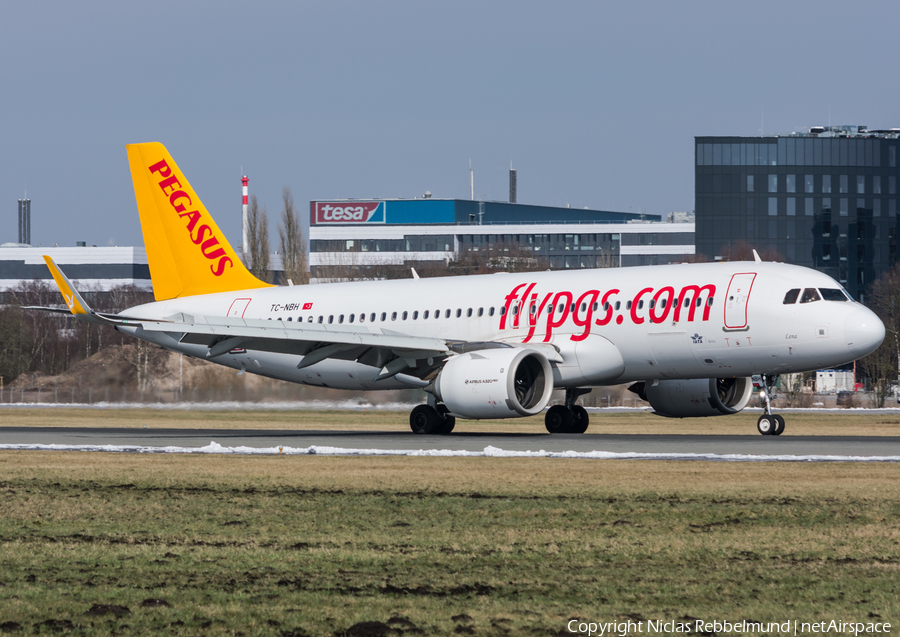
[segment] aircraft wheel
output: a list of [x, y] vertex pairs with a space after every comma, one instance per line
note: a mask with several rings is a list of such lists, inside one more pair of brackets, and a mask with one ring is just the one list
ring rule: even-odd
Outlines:
[[569, 430], [570, 433], [582, 434], [587, 430], [589, 423], [589, 417], [587, 411], [582, 406], [576, 405], [572, 408], [573, 422]]
[[562, 405], [554, 405], [548, 410], [545, 417], [545, 426], [549, 433], [567, 433], [570, 431], [574, 421], [574, 415], [569, 409]]
[[444, 416], [441, 423], [439, 429], [435, 432], [441, 435], [446, 435], [452, 432], [455, 426], [456, 417], [450, 416]]
[[780, 415], [773, 415], [772, 418], [774, 418], [776, 422], [776, 426], [772, 434], [778, 436], [782, 434], [785, 429], [785, 419]]
[[440, 416], [436, 410], [427, 404], [417, 406], [413, 409], [410, 415], [410, 427], [414, 434], [429, 434], [438, 433], [441, 422]]
[[757, 428], [760, 434], [765, 435], [772, 435], [776, 428], [775, 417], [763, 414], [759, 419], [757, 423]]

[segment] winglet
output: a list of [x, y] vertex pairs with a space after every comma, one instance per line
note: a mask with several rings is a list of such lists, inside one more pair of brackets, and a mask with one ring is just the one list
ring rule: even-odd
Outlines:
[[44, 255], [42, 256], [49, 269], [63, 297], [66, 304], [73, 315], [93, 314], [91, 309], [64, 274], [55, 263], [50, 256]]
[[755, 262], [762, 262], [762, 260], [755, 249], [752, 250]]

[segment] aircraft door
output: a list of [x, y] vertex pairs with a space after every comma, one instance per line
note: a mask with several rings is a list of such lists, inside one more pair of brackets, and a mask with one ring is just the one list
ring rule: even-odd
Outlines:
[[230, 318], [243, 318], [245, 312], [251, 300], [248, 298], [240, 298], [234, 300], [229, 309], [227, 315]]
[[739, 273], [732, 276], [726, 295], [724, 317], [724, 326], [726, 330], [743, 330], [748, 329], [747, 307], [749, 298], [756, 273]]

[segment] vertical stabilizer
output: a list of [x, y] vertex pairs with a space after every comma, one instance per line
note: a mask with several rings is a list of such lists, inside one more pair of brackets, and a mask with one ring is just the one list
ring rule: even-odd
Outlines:
[[245, 267], [167, 150], [161, 143], [128, 144], [127, 151], [155, 297], [158, 301], [172, 298], [271, 286], [253, 276]]

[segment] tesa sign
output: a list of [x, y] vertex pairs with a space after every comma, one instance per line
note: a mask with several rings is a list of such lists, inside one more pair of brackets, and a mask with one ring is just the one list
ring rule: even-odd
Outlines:
[[313, 202], [312, 224], [328, 224], [345, 223], [349, 224], [364, 223], [385, 223], [384, 202]]

